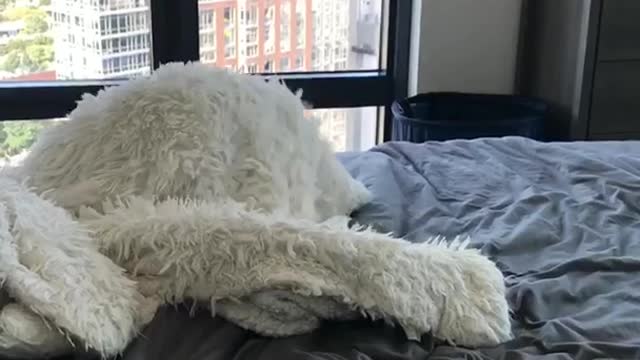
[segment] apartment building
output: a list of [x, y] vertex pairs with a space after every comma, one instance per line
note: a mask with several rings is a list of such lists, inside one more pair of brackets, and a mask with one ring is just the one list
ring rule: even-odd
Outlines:
[[151, 49], [149, 7], [144, 0], [51, 0], [51, 11], [56, 73], [59, 79], [90, 79], [123, 78], [148, 74], [151, 69]]

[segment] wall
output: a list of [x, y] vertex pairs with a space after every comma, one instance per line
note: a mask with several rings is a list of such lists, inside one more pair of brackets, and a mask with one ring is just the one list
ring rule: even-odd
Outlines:
[[[523, 54], [520, 72], [521, 83], [520, 90], [523, 95], [534, 96], [545, 100], [550, 106], [551, 111], [547, 125], [547, 137], [551, 140], [585, 139], [587, 135], [587, 126], [583, 104], [586, 99], [582, 97], [583, 75], [585, 71], [585, 55], [587, 51], [587, 38], [589, 31], [596, 28], [589, 25], [592, 0], [530, 0], [527, 11], [528, 15], [524, 27], [524, 40]], [[594, 53], [596, 49], [592, 48], [588, 50]], [[591, 42], [591, 47], [595, 46], [595, 42]]]
[[512, 93], [514, 89], [522, 0], [414, 0], [414, 5], [413, 17], [409, 93], [437, 91], [456, 91], [490, 93]]

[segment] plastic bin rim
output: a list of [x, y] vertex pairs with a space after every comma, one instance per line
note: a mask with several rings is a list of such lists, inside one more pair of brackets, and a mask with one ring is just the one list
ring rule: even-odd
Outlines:
[[417, 104], [424, 100], [431, 98], [444, 97], [452, 96], [450, 97], [471, 98], [498, 98], [506, 100], [510, 100], [511, 104], [509, 104], [535, 110], [544, 113], [548, 111], [548, 105], [543, 100], [533, 97], [524, 96], [520, 95], [492, 94], [460, 93], [454, 92], [433, 92], [414, 95], [414, 96], [399, 100], [395, 100], [392, 104], [392, 111], [394, 116], [406, 116], [407, 110], [411, 110], [409, 107], [413, 104]]
[[481, 126], [483, 127], [495, 125], [511, 125], [524, 122], [529, 122], [532, 120], [538, 120], [539, 116], [530, 116], [515, 118], [492, 120], [484, 120], [480, 122], [469, 120], [458, 120], [452, 121], [444, 119], [440, 120], [430, 119], [432, 120], [425, 120], [418, 118], [408, 117], [401, 114], [394, 114], [394, 117], [398, 120], [417, 124], [418, 125], [428, 125], [449, 126], [453, 127], [462, 126]]

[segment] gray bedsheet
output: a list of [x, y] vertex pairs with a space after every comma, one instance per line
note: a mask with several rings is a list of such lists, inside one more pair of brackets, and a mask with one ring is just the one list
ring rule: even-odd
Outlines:
[[313, 333], [284, 339], [262, 338], [222, 320], [202, 313], [190, 320], [186, 310], [165, 308], [124, 355], [125, 359], [437, 359], [640, 359], [640, 142], [543, 144], [519, 138], [506, 138], [423, 144], [390, 143], [366, 153], [343, 154], [340, 158], [352, 174], [366, 184], [375, 195], [373, 201], [355, 214], [358, 221], [373, 224], [381, 230], [390, 231], [411, 241], [420, 241], [431, 235], [470, 235], [473, 245], [495, 260], [507, 278], [508, 299], [513, 310], [514, 340], [495, 348], [471, 350], [443, 346], [426, 335], [420, 343], [405, 341], [401, 329], [364, 321], [349, 323], [329, 323]]

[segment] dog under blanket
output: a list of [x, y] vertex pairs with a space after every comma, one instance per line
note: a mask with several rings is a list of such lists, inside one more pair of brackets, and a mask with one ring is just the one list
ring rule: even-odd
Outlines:
[[413, 244], [365, 229], [347, 227], [349, 213], [367, 201], [368, 192], [342, 168], [312, 122], [304, 118], [302, 102], [281, 83], [195, 64], [168, 64], [148, 78], [139, 78], [100, 92], [97, 96], [86, 95], [66, 121], [42, 133], [21, 167], [5, 173], [0, 190], [0, 290], [10, 295], [0, 313], [0, 354], [12, 356], [44, 356], [73, 351], [73, 345], [93, 349], [106, 356], [119, 353], [151, 318], [160, 303], [206, 302], [213, 313], [264, 335], [285, 336], [314, 330], [322, 319], [348, 319], [362, 314], [402, 325], [410, 339], [431, 331], [436, 337], [466, 346], [495, 345], [510, 338], [510, 326], [502, 274], [491, 261], [459, 240], [448, 244], [439, 239]]

